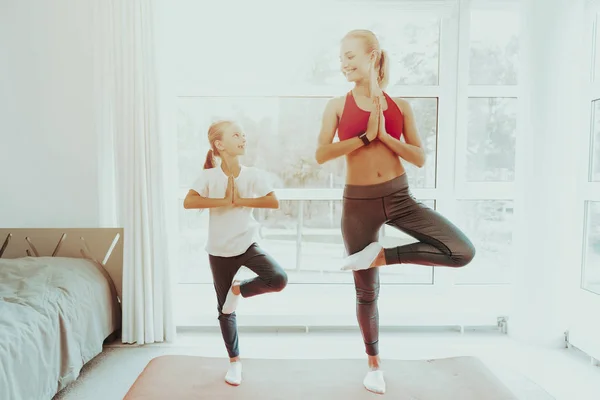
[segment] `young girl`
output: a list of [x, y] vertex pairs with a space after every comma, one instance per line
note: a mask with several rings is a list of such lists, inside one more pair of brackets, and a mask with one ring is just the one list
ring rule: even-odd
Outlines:
[[[232, 121], [219, 121], [212, 124], [208, 131], [208, 137], [211, 148], [208, 152], [203, 170], [184, 200], [184, 209], [210, 209], [209, 224], [209, 237], [206, 245], [217, 298], [218, 317], [222, 334], [230, 360], [230, 366], [225, 377], [227, 383], [237, 386], [242, 382], [242, 368], [239, 356], [238, 339], [235, 310], [240, 297], [247, 298], [265, 293], [282, 291], [287, 283], [287, 275], [280, 265], [255, 242], [258, 225], [252, 215], [252, 208], [279, 208], [279, 202], [263, 172], [256, 168], [240, 165], [239, 157], [245, 153], [246, 138], [239, 125]], [[232, 281], [242, 264], [253, 271], [258, 277], [244, 281]], [[217, 165], [215, 156], [220, 158], [221, 164]]]

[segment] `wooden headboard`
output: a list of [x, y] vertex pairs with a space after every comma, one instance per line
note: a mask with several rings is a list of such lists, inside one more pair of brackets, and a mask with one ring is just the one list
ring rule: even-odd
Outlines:
[[30, 256], [35, 257], [50, 256], [59, 257], [82, 258], [89, 259], [96, 262], [102, 266], [114, 283], [120, 301], [122, 297], [123, 253], [123, 228], [18, 228], [14, 229], [0, 228], [0, 257], [11, 259]]

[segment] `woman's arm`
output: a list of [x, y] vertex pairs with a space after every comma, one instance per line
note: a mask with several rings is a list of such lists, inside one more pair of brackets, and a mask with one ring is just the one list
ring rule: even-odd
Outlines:
[[397, 98], [394, 99], [404, 115], [404, 134], [405, 142], [394, 138], [387, 134], [381, 136], [380, 140], [400, 157], [420, 168], [424, 166], [426, 158], [416, 127], [414, 115], [411, 106], [407, 101]]
[[195, 190], [189, 190], [184, 201], [183, 205], [185, 209], [204, 209], [221, 207], [226, 206], [231, 204], [231, 199], [226, 197], [224, 198], [209, 198], [200, 196]]
[[317, 163], [322, 165], [326, 162], [348, 154], [364, 145], [361, 139], [357, 137], [335, 143], [333, 141], [338, 126], [337, 103], [341, 98], [336, 98], [328, 101], [322, 117], [321, 129], [318, 139], [318, 145], [315, 156]]

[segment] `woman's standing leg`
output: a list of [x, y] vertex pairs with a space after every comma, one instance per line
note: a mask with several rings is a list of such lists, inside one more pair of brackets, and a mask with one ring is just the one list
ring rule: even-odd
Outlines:
[[[372, 370], [367, 375], [363, 383], [368, 390], [378, 393], [385, 393], [385, 384], [382, 373], [378, 370], [380, 361], [378, 348], [379, 334], [378, 308], [377, 303], [380, 285], [378, 268], [353, 272], [356, 292], [356, 311], [358, 323], [362, 334], [366, 352], [369, 357], [369, 366]], [[343, 238], [348, 256], [362, 251], [369, 244], [378, 240], [379, 236], [379, 231], [385, 220], [381, 198], [373, 199], [352, 199], [344, 197], [341, 226]]]
[[241, 382], [241, 365], [239, 362], [239, 343], [235, 311], [229, 314], [223, 314], [223, 307], [231, 288], [233, 280], [241, 265], [239, 257], [220, 257], [209, 255], [210, 264], [217, 301], [218, 318], [222, 335], [231, 363], [225, 379], [229, 383], [233, 385], [239, 385]]

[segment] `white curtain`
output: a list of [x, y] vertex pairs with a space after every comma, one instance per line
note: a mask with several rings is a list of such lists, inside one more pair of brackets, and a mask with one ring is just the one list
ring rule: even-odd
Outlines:
[[95, 72], [96, 118], [99, 140], [100, 189], [101, 219], [103, 225], [124, 227], [123, 315], [122, 342], [141, 344], [174, 340], [175, 333], [172, 311], [172, 299], [171, 272], [168, 265], [169, 244], [167, 243], [163, 172], [159, 127], [158, 86], [154, 55], [154, 2], [150, 0], [95, 0], [92, 16]]

